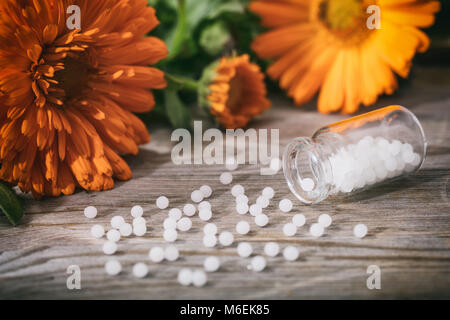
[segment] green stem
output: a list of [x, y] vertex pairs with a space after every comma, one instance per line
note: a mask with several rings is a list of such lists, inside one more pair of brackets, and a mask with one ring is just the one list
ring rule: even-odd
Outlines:
[[199, 82], [191, 78], [183, 76], [176, 75], [172, 75], [167, 73], [165, 75], [167, 79], [168, 80], [178, 84], [181, 86], [180, 90], [182, 90], [192, 92], [198, 92]]
[[187, 29], [188, 28], [186, 8], [186, 0], [178, 0], [177, 20], [178, 20], [176, 29], [171, 49], [169, 55], [165, 60], [166, 63], [171, 61], [177, 57], [181, 51], [186, 39]]

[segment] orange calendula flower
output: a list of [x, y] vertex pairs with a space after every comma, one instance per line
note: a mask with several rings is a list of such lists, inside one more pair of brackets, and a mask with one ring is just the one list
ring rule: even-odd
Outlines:
[[[131, 112], [148, 112], [155, 104], [151, 89], [160, 89], [166, 86], [164, 75], [160, 70], [146, 66], [157, 62], [167, 56], [167, 49], [164, 43], [156, 37], [143, 37], [159, 24], [154, 9], [147, 6], [147, 0], [122, 1], [118, 0], [3, 0], [0, 4], [0, 121], [0, 178], [20, 187], [23, 192], [32, 192], [34, 196], [70, 194], [79, 186], [87, 190], [105, 190], [114, 187], [113, 178], [124, 180], [131, 178], [131, 170], [119, 154], [138, 154], [138, 145], [150, 141], [146, 126]], [[71, 16], [65, 12], [71, 4], [80, 7], [81, 29], [69, 30], [65, 22]]]
[[[419, 28], [431, 26], [434, 22], [434, 15], [440, 8], [439, 1], [417, 0], [255, 0], [250, 3], [250, 9], [262, 17], [262, 24], [271, 29], [254, 40], [252, 48], [261, 58], [274, 60], [267, 71], [270, 77], [279, 81], [281, 87], [300, 105], [311, 100], [319, 90], [318, 107], [320, 112], [332, 112], [340, 110], [345, 113], [355, 113], [361, 104], [372, 105], [380, 94], [391, 94], [398, 87], [394, 72], [403, 77], [407, 77], [410, 70], [412, 60], [416, 52], [425, 52], [429, 45], [429, 39]], [[379, 24], [374, 23], [379, 16]]]
[[243, 55], [238, 57], [222, 58], [214, 71], [214, 76], [209, 86], [209, 96], [207, 97], [210, 107], [211, 114], [227, 129], [232, 129], [245, 127], [252, 118], [260, 114], [271, 106], [270, 101], [266, 98], [267, 92], [264, 80], [264, 75], [260, 70], [259, 66], [250, 62], [249, 55]]

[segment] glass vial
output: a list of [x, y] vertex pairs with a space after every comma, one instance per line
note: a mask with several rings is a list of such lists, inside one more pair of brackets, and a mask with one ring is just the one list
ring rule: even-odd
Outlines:
[[300, 137], [291, 141], [285, 149], [283, 157], [283, 166], [284, 174], [290, 189], [298, 199], [305, 203], [310, 204], [318, 203], [331, 195], [348, 195], [375, 185], [416, 172], [422, 165], [425, 158], [427, 144], [423, 129], [415, 115], [407, 109], [401, 106], [390, 106], [384, 108], [329, 125], [318, 130], [312, 138]]

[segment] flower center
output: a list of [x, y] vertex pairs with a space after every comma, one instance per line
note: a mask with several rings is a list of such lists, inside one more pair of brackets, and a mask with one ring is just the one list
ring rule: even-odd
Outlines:
[[227, 104], [228, 109], [230, 110], [232, 114], [238, 113], [240, 109], [240, 104], [244, 90], [244, 84], [241, 80], [238, 71], [236, 74], [231, 80], [229, 85], [230, 85], [229, 95], [228, 99]]
[[55, 73], [55, 78], [59, 83], [60, 88], [64, 91], [65, 95], [65, 99], [69, 100], [73, 98], [79, 97], [86, 86], [88, 82], [91, 71], [89, 65], [83, 56], [79, 56], [81, 57], [73, 58], [69, 57], [64, 60], [64, 69], [59, 71]]

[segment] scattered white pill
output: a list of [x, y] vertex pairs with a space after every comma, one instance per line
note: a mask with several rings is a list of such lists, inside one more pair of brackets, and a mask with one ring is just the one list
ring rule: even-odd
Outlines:
[[143, 214], [143, 208], [141, 206], [137, 205], [131, 208], [131, 216], [132, 214], [133, 218], [137, 218], [142, 216]]
[[248, 198], [246, 195], [242, 194], [243, 195], [238, 195], [236, 198], [236, 204], [243, 203], [248, 204], [249, 199]]
[[137, 236], [143, 236], [147, 232], [147, 228], [145, 224], [142, 224], [141, 223], [133, 225], [133, 233]]
[[324, 228], [321, 224], [317, 223], [315, 223], [311, 225], [310, 230], [310, 234], [314, 237], [320, 237], [322, 236], [324, 232]]
[[206, 273], [202, 270], [197, 270], [193, 272], [192, 277], [192, 282], [194, 286], [199, 287], [203, 287], [207, 282], [207, 277]]
[[211, 248], [216, 246], [217, 242], [217, 237], [214, 235], [210, 234], [206, 234], [203, 238], [203, 245], [208, 248]]
[[236, 224], [236, 232], [242, 235], [247, 235], [250, 230], [250, 224], [246, 221], [241, 221]]
[[315, 186], [315, 185], [314, 181], [310, 178], [305, 178], [300, 181], [300, 185], [304, 191], [309, 192], [313, 190]]
[[92, 226], [91, 231], [91, 235], [95, 238], [99, 239], [102, 238], [105, 233], [104, 227], [100, 225], [97, 224], [97, 225]]
[[165, 248], [164, 253], [164, 258], [167, 260], [172, 262], [177, 260], [179, 257], [179, 250], [174, 246], [169, 246]]
[[291, 200], [287, 199], [282, 199], [279, 204], [279, 208], [281, 211], [286, 213], [291, 211], [293, 207]]
[[213, 272], [217, 271], [220, 267], [220, 261], [217, 257], [213, 256], [209, 256], [211, 257], [207, 257], [204, 261], [204, 264], [203, 264], [205, 271], [209, 272]]
[[262, 192], [262, 196], [263, 196], [268, 199], [272, 199], [273, 198], [275, 193], [273, 188], [269, 187], [265, 187]]
[[256, 225], [260, 227], [263, 227], [267, 225], [269, 221], [269, 219], [267, 215], [263, 214], [256, 215], [254, 220]]
[[175, 242], [177, 240], [178, 234], [176, 230], [174, 229], [166, 229], [164, 232], [163, 237], [166, 242]]
[[264, 251], [267, 256], [274, 257], [278, 255], [280, 251], [280, 248], [278, 244], [274, 242], [268, 242], [264, 247]]
[[360, 238], [362, 238], [366, 236], [368, 231], [368, 229], [366, 225], [362, 224], [359, 224], [355, 226], [353, 230], [355, 237]]
[[211, 205], [209, 201], [203, 201], [198, 204], [198, 209], [199, 211], [205, 209], [211, 210]]
[[106, 236], [108, 240], [114, 242], [118, 242], [120, 239], [121, 235], [119, 231], [115, 229], [112, 229], [107, 232]]
[[283, 226], [283, 231], [284, 235], [289, 236], [293, 236], [295, 235], [297, 231], [297, 227], [292, 223], [288, 223]]
[[191, 200], [196, 203], [197, 203], [201, 202], [204, 198], [203, 193], [199, 190], [194, 190], [191, 194]]
[[163, 223], [163, 226], [165, 230], [172, 229], [176, 229], [177, 227], [177, 221], [175, 219], [168, 217], [170, 218], [166, 218]]
[[326, 214], [321, 214], [318, 219], [318, 223], [323, 227], [326, 228], [330, 226], [332, 222], [332, 219], [330, 215]]
[[173, 219], [177, 221], [182, 217], [182, 213], [180, 209], [176, 208], [173, 208], [169, 210], [168, 216]]
[[116, 243], [111, 241], [108, 241], [103, 244], [103, 251], [106, 255], [110, 255], [114, 254], [117, 250], [117, 245]]
[[199, 211], [199, 218], [203, 221], [209, 221], [212, 217], [212, 213], [210, 209], [203, 209]]
[[184, 286], [189, 286], [192, 282], [193, 275], [191, 270], [187, 268], [184, 268], [179, 271], [178, 276], [177, 278], [179, 283]]
[[89, 206], [84, 209], [84, 214], [87, 218], [92, 219], [96, 217], [98, 212], [96, 208], [92, 206]]
[[190, 218], [184, 217], [177, 222], [177, 226], [178, 230], [185, 232], [188, 231], [192, 226], [192, 222]]
[[249, 243], [245, 242], [241, 242], [237, 247], [238, 256], [246, 258], [250, 256], [252, 254], [253, 250], [252, 246]]
[[164, 259], [165, 253], [163, 248], [159, 247], [154, 247], [150, 249], [149, 253], [149, 257], [152, 262], [158, 263], [163, 261]]
[[105, 270], [108, 275], [117, 275], [121, 272], [122, 268], [122, 267], [119, 261], [117, 260], [110, 260], [106, 262], [105, 266]]
[[243, 186], [239, 184], [232, 186], [231, 192], [234, 197], [236, 197], [240, 195], [244, 194], [245, 190]]
[[123, 217], [121, 216], [114, 216], [111, 220], [111, 226], [115, 229], [119, 229], [121, 225], [125, 223], [125, 221]]
[[144, 278], [148, 273], [148, 268], [146, 264], [142, 263], [136, 263], [133, 267], [132, 271], [134, 276], [138, 278]]
[[266, 260], [264, 257], [260, 256], [255, 256], [257, 257], [252, 258], [251, 263], [251, 269], [256, 272], [260, 272], [264, 270], [266, 266]]
[[302, 214], [297, 214], [293, 216], [292, 221], [293, 224], [298, 227], [302, 227], [305, 224], [306, 220], [305, 216]]
[[259, 196], [257, 199], [256, 204], [257, 204], [262, 208], [267, 208], [270, 202], [269, 199], [263, 196]]
[[211, 187], [207, 185], [204, 185], [199, 188], [199, 189], [202, 193], [204, 198], [207, 198], [211, 196], [212, 194], [212, 189]]
[[227, 158], [226, 161], [225, 168], [226, 166], [227, 170], [232, 171], [236, 170], [238, 167], [238, 161], [237, 163], [236, 159], [232, 158]]
[[231, 173], [229, 172], [225, 172], [220, 175], [220, 182], [225, 185], [229, 185], [232, 182], [233, 178]]
[[234, 237], [232, 233], [227, 231], [223, 231], [219, 236], [219, 241], [221, 245], [225, 246], [229, 246], [233, 243], [234, 239]]
[[293, 261], [297, 260], [299, 256], [299, 252], [297, 248], [293, 246], [287, 246], [283, 251], [283, 255], [286, 261]]
[[247, 203], [240, 202], [242, 203], [237, 203], [236, 206], [236, 210], [238, 214], [242, 215], [246, 214], [249, 210], [249, 207]]
[[262, 213], [262, 207], [257, 204], [253, 204], [249, 207], [249, 211], [252, 216], [256, 216]]
[[132, 221], [133, 226], [137, 224], [142, 224], [146, 225], [146, 221], [143, 217], [140, 217], [133, 219], [133, 223]]
[[216, 235], [218, 230], [217, 225], [213, 223], [209, 223], [204, 226], [203, 231], [205, 235]]
[[165, 209], [169, 206], [169, 202], [168, 198], [164, 196], [157, 197], [156, 204], [159, 209]]
[[133, 231], [133, 227], [129, 223], [125, 223], [121, 225], [119, 229], [121, 237], [122, 236], [127, 237], [131, 235]]
[[194, 205], [192, 204], [187, 204], [183, 207], [183, 211], [186, 216], [191, 216], [195, 215], [196, 211], [196, 209]]

